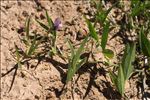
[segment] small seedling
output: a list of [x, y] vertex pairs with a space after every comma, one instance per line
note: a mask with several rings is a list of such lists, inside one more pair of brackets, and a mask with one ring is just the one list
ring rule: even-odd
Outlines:
[[105, 49], [106, 47], [107, 42], [108, 38], [109, 29], [110, 23], [106, 21], [106, 24], [104, 24], [103, 30], [101, 44], [100, 42], [98, 34], [95, 29], [94, 26], [95, 25], [91, 25], [93, 24], [85, 17], [87, 25], [88, 25], [89, 31], [90, 32], [89, 36], [91, 36], [98, 44], [99, 47], [100, 45], [102, 49], [102, 53], [103, 53], [105, 57], [110, 58], [110, 59], [113, 58], [114, 54], [114, 52], [113, 51], [109, 49]]
[[147, 37], [146, 37], [144, 33], [144, 29], [142, 27], [141, 30], [139, 34], [139, 41], [140, 47], [142, 52], [145, 56], [150, 57], [150, 42]]
[[19, 49], [15, 43], [15, 49], [16, 59], [18, 67], [22, 68], [21, 67], [21, 56], [19, 52]]
[[59, 30], [60, 26], [61, 28], [61, 22], [59, 18], [56, 18], [54, 22], [52, 20], [48, 14], [47, 10], [46, 12], [46, 16], [48, 24], [49, 25], [46, 25], [36, 19], [36, 20], [42, 28], [44, 28], [48, 34], [49, 37], [50, 35], [51, 43], [50, 49], [49, 52], [50, 57], [51, 56], [55, 54], [59, 54], [61, 57], [62, 53], [61, 55], [60, 52], [56, 45], [56, 38], [57, 36], [56, 31]]
[[24, 56], [23, 54], [24, 58], [29, 57], [36, 56], [36, 54], [35, 53], [38, 48], [38, 47], [44, 38], [43, 36], [39, 41], [37, 35], [38, 34], [34, 34], [34, 36], [31, 36], [30, 33], [30, 19], [31, 21], [30, 17], [28, 18], [27, 19], [25, 25], [26, 26], [25, 29], [26, 33], [24, 38], [22, 39], [21, 39], [26, 46], [27, 48], [24, 52]]
[[80, 45], [80, 46], [76, 52], [75, 51], [70, 41], [68, 41], [71, 51], [71, 55], [69, 59], [68, 69], [66, 83], [67, 83], [71, 80], [74, 75], [83, 64], [85, 63], [86, 59], [87, 58], [80, 59], [80, 57], [83, 51], [84, 51], [84, 47], [86, 43], [88, 40], [88, 35], [82, 42]]
[[133, 72], [133, 63], [135, 59], [135, 49], [136, 47], [134, 43], [129, 43], [131, 44], [127, 44], [125, 49], [124, 54], [121, 65], [119, 66], [118, 70], [118, 74], [116, 74], [110, 71], [110, 76], [112, 80], [112, 81], [114, 84], [119, 93], [123, 96], [124, 94], [124, 90], [126, 81], [127, 81]]

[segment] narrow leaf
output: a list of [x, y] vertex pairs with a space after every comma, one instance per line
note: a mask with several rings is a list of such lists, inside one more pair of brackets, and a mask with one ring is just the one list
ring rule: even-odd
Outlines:
[[144, 8], [144, 3], [141, 3], [141, 1], [136, 1], [138, 2], [134, 2], [135, 6], [136, 7], [132, 8], [131, 16], [133, 16], [131, 17], [137, 16], [143, 11], [145, 7]]
[[51, 29], [54, 29], [54, 25], [52, 20], [48, 14], [47, 10], [46, 13], [46, 15], [48, 24]]
[[71, 80], [73, 76], [76, 72], [81, 66], [84, 62], [85, 58], [84, 60], [81, 60], [81, 62], [79, 62], [80, 56], [82, 52], [84, 49], [84, 47], [88, 39], [88, 35], [82, 42], [79, 48], [75, 54], [74, 53], [73, 58], [72, 56], [70, 60], [69, 58], [69, 63], [68, 67], [67, 78], [66, 83], [69, 83], [67, 82]]
[[28, 56], [30, 56], [34, 53], [38, 46], [44, 38], [45, 37], [41, 38], [38, 42], [36, 42], [36, 38], [37, 38], [35, 34], [34, 39], [30, 47], [28, 52]]
[[127, 80], [130, 76], [133, 70], [133, 65], [132, 65], [135, 59], [135, 51], [136, 47], [135, 43], [129, 43], [131, 44], [127, 44], [126, 47], [125, 52], [124, 50], [124, 55], [122, 60], [122, 64], [124, 75], [125, 80]]
[[19, 51], [19, 49], [15, 43], [16, 54], [18, 67], [21, 67], [21, 63], [20, 59], [21, 57]]
[[20, 59], [19, 49], [17, 45], [15, 43], [15, 48], [16, 52], [14, 53], [16, 53], [17, 61], [21, 60]]
[[123, 71], [122, 67], [120, 65], [118, 72], [117, 84], [117, 88], [120, 94], [123, 96], [124, 92], [125, 82]]
[[115, 4], [110, 7], [107, 11], [101, 10], [99, 10], [101, 11], [97, 13], [97, 20], [103, 25], [108, 15], [112, 9], [112, 8], [116, 6], [119, 2], [116, 2]]
[[140, 47], [144, 55], [150, 57], [150, 42], [146, 36], [144, 34], [143, 28], [142, 28], [140, 33], [139, 34], [139, 39]]
[[29, 43], [24, 37], [22, 40], [25, 45], [28, 46], [29, 44]]
[[88, 26], [88, 28], [90, 32], [90, 36], [96, 40], [98, 42], [99, 41], [98, 34], [97, 34], [95, 29], [91, 22], [84, 16], [85, 19]]
[[77, 51], [75, 56], [73, 60], [73, 65], [77, 65], [76, 64], [78, 61], [82, 52], [84, 49], [84, 47], [88, 39], [88, 35], [82, 42], [78, 50]]
[[72, 66], [72, 59], [70, 59], [69, 62], [67, 74], [66, 84], [67, 83], [70, 81], [71, 81], [72, 78], [75, 73], [75, 71]]
[[28, 41], [29, 37], [29, 28], [30, 22], [30, 18], [31, 17], [27, 18], [25, 23], [26, 29], [25, 27], [26, 33], [26, 37]]
[[36, 39], [36, 35], [35, 34], [34, 39], [28, 51], [27, 55], [29, 56], [33, 55], [32, 54], [35, 50]]
[[46, 30], [47, 32], [49, 29], [49, 27], [44, 24], [36, 19], [36, 20], [40, 26]]
[[110, 71], [109, 74], [112, 81], [115, 86], [117, 86], [117, 75]]
[[71, 44], [70, 40], [68, 40], [68, 43], [70, 47], [71, 51], [71, 60], [75, 54], [75, 53], [72, 43]]
[[83, 65], [84, 65], [87, 59], [88, 58], [85, 58], [81, 59], [81, 61], [77, 64], [76, 69], [77, 72], [79, 68]]
[[107, 43], [109, 30], [110, 23], [108, 22], [107, 21], [105, 26], [104, 26], [102, 35], [101, 46], [104, 51], [105, 48]]

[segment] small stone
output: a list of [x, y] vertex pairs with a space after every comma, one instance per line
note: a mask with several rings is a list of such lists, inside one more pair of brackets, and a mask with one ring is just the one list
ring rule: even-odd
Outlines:
[[27, 12], [28, 11], [23, 11], [22, 14], [24, 17], [28, 17], [29, 16]]
[[41, 12], [40, 17], [41, 20], [45, 19], [45, 17]]

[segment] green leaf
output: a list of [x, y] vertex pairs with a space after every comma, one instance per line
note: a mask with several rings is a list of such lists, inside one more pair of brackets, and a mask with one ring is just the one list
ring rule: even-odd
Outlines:
[[17, 51], [15, 51], [17, 59], [17, 61], [19, 61], [21, 56], [20, 55], [18, 46], [15, 44], [15, 50]]
[[97, 13], [96, 18], [99, 22], [103, 25], [108, 15], [112, 9], [114, 7], [120, 2], [116, 2], [113, 6], [112, 4], [112, 7], [110, 7], [107, 11], [101, 10]]
[[36, 39], [36, 35], [35, 34], [34, 39], [28, 51], [27, 55], [29, 56], [33, 55], [32, 54], [35, 50]]
[[110, 71], [109, 70], [109, 74], [112, 81], [115, 86], [117, 86], [117, 75]]
[[46, 10], [46, 15], [48, 24], [51, 29], [55, 28], [54, 27], [53, 22], [49, 15], [48, 16], [48, 12]]
[[37, 38], [35, 34], [34, 39], [28, 51], [27, 55], [30, 56], [34, 53], [38, 46], [40, 44], [44, 37], [37, 42], [36, 39]]
[[117, 84], [117, 88], [120, 94], [123, 96], [124, 92], [125, 82], [123, 70], [121, 66], [120, 65], [118, 72]]
[[109, 49], [107, 49], [103, 50], [103, 52], [104, 56], [110, 58], [108, 59], [112, 59], [114, 56], [114, 52], [113, 51]]
[[21, 67], [21, 61], [20, 60], [21, 56], [20, 55], [18, 46], [15, 44], [16, 53], [15, 51], [16, 54], [18, 67]]
[[136, 3], [135, 1], [132, 3], [136, 6], [133, 8], [132, 9], [131, 16], [133, 17], [138, 16], [143, 10], [144, 12], [145, 7], [145, 4], [143, 3], [140, 2], [142, 1], [137, 1]]
[[87, 58], [82, 58], [84, 59], [80, 59], [82, 60], [77, 64], [76, 69], [77, 72], [79, 68], [84, 64], [85, 64], [85, 63], [87, 60]]
[[29, 44], [29, 43], [24, 37], [22, 40], [25, 45], [28, 46]]
[[49, 27], [44, 24], [36, 19], [36, 20], [40, 26], [46, 30], [47, 32], [49, 29]]
[[106, 25], [104, 25], [102, 36], [101, 45], [102, 49], [104, 50], [106, 46], [108, 38], [109, 29], [110, 23], [108, 22], [106, 22]]
[[48, 14], [47, 10], [46, 13], [46, 15], [48, 24], [50, 28], [48, 29], [50, 29], [50, 33], [54, 36], [53, 39], [54, 37], [53, 41], [55, 41], [56, 35], [56, 30], [54, 30], [54, 24], [52, 20]]
[[75, 54], [75, 53], [72, 43], [71, 44], [70, 40], [68, 40], [68, 43], [70, 47], [71, 51], [71, 58], [70, 56], [71, 60]]
[[118, 70], [118, 74], [117, 75], [110, 71], [109, 72], [110, 77], [115, 86], [120, 94], [123, 96], [124, 92], [125, 82], [123, 70], [121, 66], [120, 66]]
[[99, 41], [98, 34], [97, 34], [95, 29], [91, 22], [84, 16], [85, 19], [88, 26], [89, 32], [90, 32], [90, 36], [96, 40], [98, 43]]
[[26, 37], [28, 41], [29, 37], [29, 28], [30, 22], [30, 18], [31, 17], [27, 18], [25, 23], [26, 29], [25, 27], [26, 33]]
[[141, 0], [131, 0], [131, 5], [133, 6], [137, 5], [140, 1]]
[[127, 44], [125, 49], [124, 54], [122, 61], [122, 64], [124, 75], [125, 80], [127, 80], [130, 76], [133, 70], [133, 65], [132, 65], [135, 59], [135, 53], [136, 47], [135, 43], [129, 43], [131, 44]]
[[144, 35], [144, 31], [142, 27], [140, 34], [139, 32], [139, 41], [140, 47], [144, 55], [150, 57], [150, 42], [146, 36]]
[[97, 7], [95, 8], [98, 10], [102, 8], [102, 6], [101, 1], [97, 2], [95, 1], [97, 0], [91, 0], [91, 4], [92, 4]]
[[77, 51], [73, 60], [73, 65], [77, 65], [76, 64], [78, 61], [82, 52], [84, 49], [84, 47], [88, 39], [88, 35], [82, 42], [78, 50]]
[[133, 70], [133, 68], [132, 64], [135, 58], [135, 50], [136, 46], [135, 48], [135, 43], [129, 43], [131, 44], [127, 44], [125, 49], [124, 54], [121, 65], [118, 69], [118, 75], [113, 74], [115, 73], [110, 72], [110, 76], [112, 80], [112, 81], [115, 85], [119, 93], [123, 96], [124, 94], [125, 82], [129, 77], [131, 74]]
[[69, 62], [67, 76], [66, 83], [67, 83], [71, 80], [73, 76], [76, 72], [82, 65], [85, 61], [85, 59], [84, 59], [79, 62], [80, 58], [80, 56], [82, 52], [84, 49], [84, 47], [88, 39], [88, 35], [82, 42], [79, 48], [75, 54], [74, 53], [73, 58], [72, 56], [70, 60], [69, 58]]
[[72, 60], [73, 59], [69, 60], [68, 71], [67, 72], [67, 76], [66, 83], [69, 83], [67, 82], [71, 81], [72, 78], [75, 73], [75, 71], [72, 66]]

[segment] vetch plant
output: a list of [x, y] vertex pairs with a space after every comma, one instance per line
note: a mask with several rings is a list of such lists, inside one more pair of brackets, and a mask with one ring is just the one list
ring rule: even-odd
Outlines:
[[37, 20], [36, 20], [39, 24], [39, 25], [45, 29], [48, 34], [48, 36], [50, 36], [51, 41], [51, 45], [49, 53], [50, 57], [51, 56], [55, 54], [59, 54], [59, 56], [63, 55], [59, 53], [61, 53], [57, 47], [56, 44], [56, 38], [57, 36], [56, 31], [60, 29], [61, 26], [62, 28], [62, 26], [61, 22], [59, 18], [56, 18], [54, 22], [52, 20], [48, 14], [47, 10], [46, 12], [46, 16], [48, 24], [49, 25], [46, 25], [41, 22]]
[[[36, 31], [30, 31], [30, 27], [31, 17], [27, 18], [25, 25], [25, 36], [21, 37], [21, 41], [25, 44], [26, 49], [19, 48], [15, 43], [15, 55], [16, 65], [18, 69], [23, 64], [33, 59], [40, 60], [44, 60], [48, 61], [53, 59], [53, 56], [57, 55], [63, 59], [64, 61], [68, 60], [68, 67], [66, 80], [66, 84], [72, 80], [74, 76], [77, 72], [88, 60], [86, 57], [82, 58], [81, 56], [87, 48], [85, 46], [89, 40], [96, 44], [96, 47], [101, 48], [101, 51], [99, 50], [104, 56], [108, 62], [94, 61], [94, 65], [95, 63], [101, 67], [101, 64], [111, 67], [117, 67], [116, 71], [109, 70], [109, 74], [113, 84], [118, 92], [122, 97], [125, 97], [125, 89], [126, 83], [129, 79], [132, 79], [132, 73], [136, 74], [135, 71], [139, 71], [138, 78], [140, 77], [143, 83], [143, 88], [146, 82], [145, 81], [149, 73], [147, 75], [147, 69], [150, 68], [150, 41], [148, 35], [150, 35], [149, 29], [150, 27], [150, 15], [149, 10], [150, 6], [150, 2], [143, 2], [139, 0], [131, 0], [131, 9], [129, 13], [122, 9], [124, 7], [122, 2], [121, 4], [122, 8], [117, 9], [117, 14], [121, 11], [124, 11], [122, 15], [118, 19], [111, 22], [108, 16], [110, 12], [119, 2], [115, 3], [109, 8], [105, 10], [102, 4], [106, 2], [100, 0], [97, 5], [96, 0], [92, 0], [96, 7], [96, 11], [94, 15], [92, 20], [87, 18], [84, 16], [87, 25], [89, 30], [89, 32], [85, 37], [80, 43], [79, 47], [76, 49], [68, 38], [68, 42], [71, 52], [67, 59], [63, 57], [63, 54], [59, 48], [58, 48], [56, 43], [57, 39], [57, 33], [62, 26], [61, 21], [58, 17], [53, 21], [49, 15], [47, 11], [45, 11], [45, 14], [47, 22], [46, 24], [37, 19], [35, 19], [38, 24], [46, 31], [47, 35], [40, 34]], [[117, 32], [116, 36], [119, 36], [119, 44], [128, 42], [125, 47], [124, 53], [121, 61], [118, 62], [117, 66], [115, 66], [117, 62], [112, 64], [108, 61], [114, 57], [114, 52], [107, 47], [109, 36], [110, 30], [114, 24], [121, 24], [122, 25], [117, 25], [119, 32]], [[93, 45], [90, 53], [94, 60], [97, 55], [93, 57]], [[108, 71], [104, 68], [106, 71], [106, 76]], [[116, 16], [116, 12], [114, 12], [115, 17]], [[120, 54], [119, 57], [117, 56], [116, 58], [120, 58]], [[117, 23], [111, 23], [116, 22]], [[95, 73], [98, 71], [94, 72]]]

